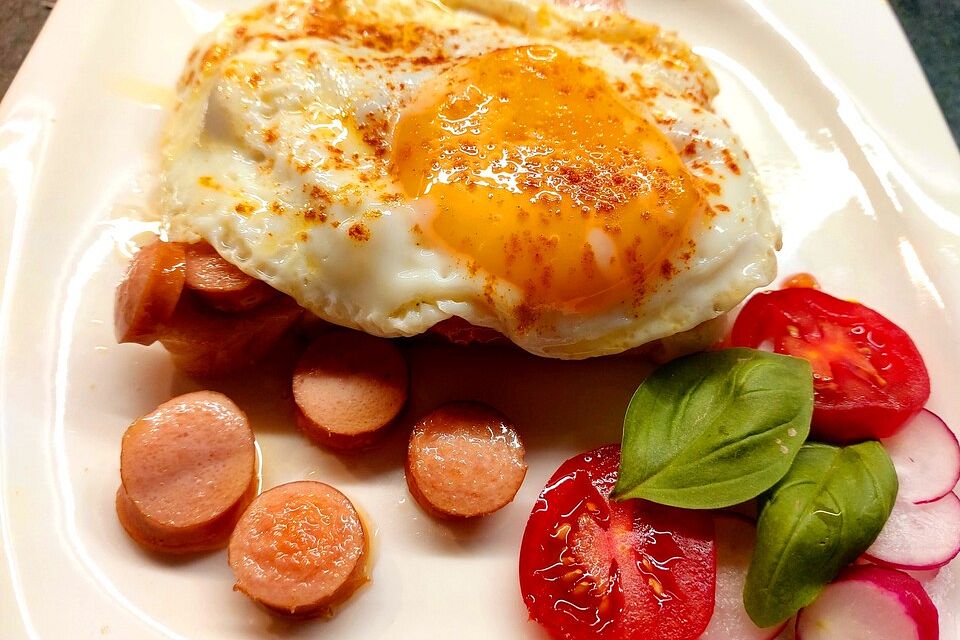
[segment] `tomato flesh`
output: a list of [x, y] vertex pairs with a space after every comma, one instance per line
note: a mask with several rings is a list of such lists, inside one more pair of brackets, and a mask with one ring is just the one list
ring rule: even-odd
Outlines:
[[574, 457], [563, 464], [549, 481], [533, 509], [522, 540], [519, 569], [521, 590], [531, 617], [546, 628], [555, 639], [575, 640], [597, 638], [617, 640], [693, 640], [704, 631], [713, 613], [716, 569], [713, 523], [709, 513], [665, 507], [641, 500], [611, 501], [608, 497], [617, 477], [620, 456], [618, 447], [611, 445]]
[[922, 358], [910, 337], [898, 326], [877, 312], [859, 303], [841, 300], [817, 290], [806, 288], [793, 288], [756, 294], [744, 307], [734, 324], [731, 341], [734, 346], [759, 347], [768, 346], [777, 352], [803, 358], [810, 362], [813, 370], [815, 399], [812, 432], [814, 437], [841, 443], [890, 436], [909, 418], [922, 408], [930, 394], [929, 377]]

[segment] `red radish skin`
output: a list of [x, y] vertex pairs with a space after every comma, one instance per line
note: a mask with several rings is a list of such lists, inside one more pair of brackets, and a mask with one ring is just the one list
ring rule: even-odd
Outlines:
[[866, 558], [877, 564], [898, 569], [911, 570], [923, 570], [934, 569], [944, 566], [960, 553], [960, 499], [952, 492], [938, 500], [920, 505], [899, 501], [895, 504], [889, 519], [873, 544], [864, 554]]
[[729, 513], [717, 514], [715, 519], [717, 570], [714, 613], [706, 630], [698, 640], [774, 640], [786, 626], [787, 622], [772, 628], [759, 628], [752, 622], [743, 605], [743, 589], [755, 542], [756, 529], [753, 521], [745, 516]]
[[909, 420], [893, 437], [881, 440], [895, 467], [899, 482], [898, 500], [919, 504], [936, 501], [952, 491], [960, 480], [960, 445], [955, 434], [939, 416], [925, 409]]
[[919, 582], [902, 571], [872, 566], [859, 566], [847, 569], [832, 583], [825, 588], [816, 601], [800, 612], [796, 625], [796, 640], [939, 640], [939, 623], [937, 609]]

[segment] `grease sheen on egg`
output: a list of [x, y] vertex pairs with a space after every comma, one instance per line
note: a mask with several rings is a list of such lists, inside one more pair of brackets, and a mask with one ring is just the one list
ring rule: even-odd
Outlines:
[[529, 351], [551, 357], [578, 358], [615, 353], [688, 330], [723, 313], [773, 277], [778, 236], [747, 155], [724, 121], [710, 110], [716, 84], [706, 67], [685, 45], [651, 25], [620, 15], [560, 8], [530, 0], [372, 0], [284, 0], [230, 17], [197, 47], [180, 82], [180, 101], [165, 132], [162, 201], [163, 216], [173, 239], [205, 238], [227, 259], [286, 293], [328, 321], [385, 336], [414, 335], [453, 315], [498, 330]]

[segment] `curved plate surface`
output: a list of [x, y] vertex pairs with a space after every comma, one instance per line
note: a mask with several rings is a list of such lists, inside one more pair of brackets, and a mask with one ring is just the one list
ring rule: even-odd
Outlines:
[[[365, 511], [375, 533], [373, 579], [333, 620], [294, 624], [272, 618], [229, 589], [233, 581], [222, 552], [183, 561], [146, 556], [123, 535], [113, 511], [120, 435], [131, 420], [171, 396], [197, 387], [173, 371], [162, 349], [113, 344], [112, 297], [134, 237], [152, 228], [148, 207], [154, 185], [156, 141], [181, 63], [198, 34], [212, 28], [224, 10], [251, 4], [240, 0], [61, 0], [0, 110], [0, 274], [4, 277], [0, 313], [0, 548], [7, 571], [0, 571], [0, 636], [7, 638], [464, 638], [545, 638], [526, 617], [516, 580], [517, 545], [527, 514], [545, 480], [565, 457], [618, 438], [623, 408], [645, 370], [630, 359], [574, 363], [547, 362], [514, 353], [464, 351], [435, 345], [409, 348], [415, 384], [408, 420], [443, 399], [484, 399], [513, 417], [526, 439], [530, 472], [514, 504], [474, 525], [449, 526], [427, 519], [410, 500], [402, 477], [403, 428], [370, 455], [337, 458], [307, 444], [292, 427], [283, 358], [256, 380], [224, 381], [214, 385], [235, 397], [252, 418], [263, 451], [264, 487], [299, 478], [319, 478], [340, 487]], [[635, 0], [629, 10], [680, 32], [712, 66], [722, 87], [716, 106], [746, 142], [785, 234], [779, 274], [812, 271], [830, 293], [863, 300], [909, 330], [929, 364], [934, 388], [929, 406], [956, 427], [960, 424], [960, 277], [960, 159], [925, 81], [892, 14], [884, 3], [796, 3], [789, 0]], [[959, 640], [957, 567], [924, 577], [940, 608], [943, 638]]]

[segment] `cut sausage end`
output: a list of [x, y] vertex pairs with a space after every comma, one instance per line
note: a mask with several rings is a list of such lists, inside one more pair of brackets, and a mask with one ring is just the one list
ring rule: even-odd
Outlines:
[[122, 485], [118, 489], [115, 500], [115, 505], [119, 522], [130, 538], [144, 549], [156, 553], [168, 555], [182, 555], [206, 552], [225, 548], [237, 522], [244, 510], [258, 493], [260, 479], [255, 476], [242, 499], [221, 516], [201, 527], [196, 527], [184, 533], [171, 532], [168, 527], [157, 527], [153, 521], [144, 515], [130, 499]]
[[453, 316], [436, 324], [429, 329], [429, 333], [438, 335], [453, 344], [461, 346], [476, 345], [509, 345], [513, 343], [501, 333], [491, 328], [474, 325], [459, 317]]
[[231, 537], [228, 552], [228, 560], [236, 578], [235, 588], [271, 611], [289, 616], [306, 617], [332, 613], [332, 608], [349, 598], [357, 588], [367, 581], [368, 542], [367, 533], [356, 509], [349, 499], [331, 486], [315, 481], [299, 481], [278, 486], [258, 496], [245, 511]]
[[183, 395], [162, 404], [149, 414], [134, 422], [124, 434], [121, 449], [121, 486], [116, 499], [117, 512], [121, 523], [134, 540], [154, 551], [187, 552], [220, 547], [226, 543], [233, 526], [257, 491], [256, 454], [253, 434], [243, 412], [223, 394], [210, 391], [200, 391]]
[[185, 255], [181, 245], [156, 240], [140, 249], [132, 260], [124, 277], [116, 291], [114, 314], [115, 335], [118, 342], [123, 343], [128, 342], [149, 345], [156, 341], [163, 324], [171, 317], [181, 295], [185, 280]]
[[303, 311], [290, 297], [282, 296], [255, 309], [241, 313], [228, 314], [205, 308], [184, 295], [159, 340], [170, 354], [175, 366], [185, 373], [195, 376], [209, 376], [231, 374], [250, 366], [268, 354], [290, 328], [296, 323]]
[[300, 431], [315, 443], [325, 448], [340, 451], [345, 453], [364, 449], [374, 444], [380, 440], [389, 424], [369, 431], [353, 434], [341, 434], [319, 427], [317, 423], [310, 419], [300, 408], [295, 407], [295, 422]]
[[493, 513], [511, 502], [522, 484], [527, 469], [523, 444], [515, 428], [493, 408], [477, 403], [451, 403], [441, 407], [425, 417], [415, 426], [410, 438], [406, 466], [406, 479], [411, 494], [424, 509], [435, 516], [450, 518], [469, 518]]
[[395, 419], [406, 403], [408, 392], [408, 367], [398, 348], [390, 341], [356, 332], [336, 331], [321, 336], [313, 342], [298, 362], [293, 378], [293, 394], [298, 410], [298, 426], [315, 441], [325, 446], [341, 449], [349, 449], [365, 446], [376, 440], [384, 429]]
[[188, 288], [195, 292], [209, 305], [219, 310], [231, 313], [250, 310], [263, 304], [277, 295], [277, 291], [265, 283], [243, 272], [237, 267], [220, 256], [212, 246], [205, 242], [184, 245], [185, 261], [185, 283]]

